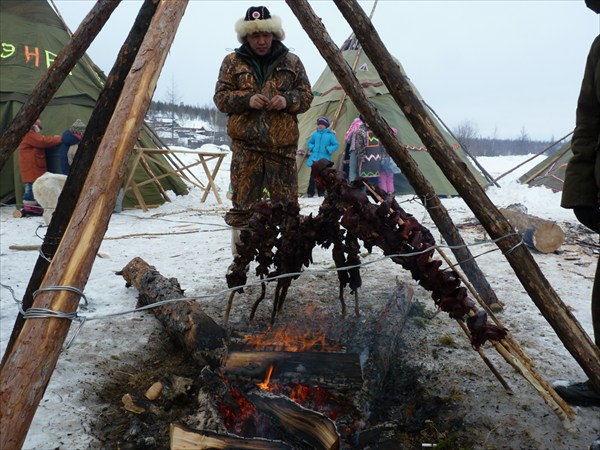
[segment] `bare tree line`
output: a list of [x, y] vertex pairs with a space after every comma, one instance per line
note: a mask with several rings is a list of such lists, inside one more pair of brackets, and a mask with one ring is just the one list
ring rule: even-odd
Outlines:
[[495, 132], [493, 137], [484, 137], [480, 135], [477, 125], [473, 122], [468, 120], [464, 120], [455, 127], [452, 132], [462, 147], [467, 149], [474, 156], [489, 156], [512, 155], [520, 155], [538, 153], [553, 143], [553, 139], [546, 141], [538, 141], [530, 139], [525, 127], [522, 127], [518, 136], [514, 139], [498, 139]]

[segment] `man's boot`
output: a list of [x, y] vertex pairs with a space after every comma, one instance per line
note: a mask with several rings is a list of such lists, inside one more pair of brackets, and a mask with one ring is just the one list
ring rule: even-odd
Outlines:
[[577, 406], [600, 406], [600, 395], [593, 388], [589, 380], [564, 386], [562, 385], [554, 386], [556, 392], [569, 404]]

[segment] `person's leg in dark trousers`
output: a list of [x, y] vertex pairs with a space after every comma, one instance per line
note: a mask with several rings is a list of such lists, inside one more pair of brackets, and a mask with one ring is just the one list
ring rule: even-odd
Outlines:
[[595, 274], [592, 292], [591, 313], [592, 311], [592, 322], [594, 337], [594, 341], [596, 345], [600, 348], [600, 258], [599, 258]]
[[311, 173], [309, 181], [309, 185], [307, 191], [308, 198], [309, 197], [313, 197], [315, 192], [315, 182], [314, 177], [311, 170]]

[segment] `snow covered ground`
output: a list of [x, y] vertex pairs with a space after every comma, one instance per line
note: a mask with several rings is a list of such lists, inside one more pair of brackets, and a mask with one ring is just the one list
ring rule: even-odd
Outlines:
[[[135, 307], [137, 291], [126, 287], [123, 278], [114, 274], [138, 255], [166, 276], [177, 278], [189, 297], [197, 296], [216, 321], [222, 320], [226, 283], [224, 275], [231, 261], [230, 234], [222, 219], [229, 205], [225, 195], [228, 186], [229, 156], [224, 162], [216, 180], [225, 203], [219, 205], [212, 194], [205, 203], [200, 203], [202, 192], [194, 187], [188, 196], [172, 197], [172, 202], [150, 211], [132, 210], [113, 215], [107, 232], [85, 290], [90, 305], [79, 313], [89, 318], [69, 349], [63, 351], [31, 426], [24, 449], [76, 449], [101, 447], [89, 424], [105, 410], [96, 395], [97, 383], [146, 352], [150, 337], [160, 329], [160, 324], [148, 313], [124, 313]], [[454, 323], [446, 315], [440, 314], [434, 319], [438, 334], [456, 333], [456, 340], [463, 342], [450, 358], [441, 357], [436, 364], [439, 372], [455, 378], [452, 383], [461, 394], [478, 399], [477, 413], [488, 422], [488, 434], [480, 439], [480, 448], [585, 448], [600, 435], [600, 408], [577, 408], [572, 432], [565, 430], [558, 419], [528, 384], [515, 373], [506, 375], [514, 385], [515, 396], [506, 395], [478, 359]], [[515, 338], [534, 360], [540, 373], [548, 379], [583, 380], [585, 376], [526, 294], [503, 256], [498, 251], [481, 256], [479, 264], [506, 308], [500, 316]], [[15, 251], [9, 246], [39, 244], [45, 231], [42, 217], [12, 218], [13, 205], [0, 208], [0, 309], [0, 351], [4, 353], [18, 310], [9, 288], [13, 290], [17, 299], [22, 298], [38, 255], [35, 251]], [[575, 242], [567, 242], [558, 254], [534, 256], [556, 291], [571, 308], [584, 329], [591, 335], [590, 295], [597, 256], [583, 251]], [[529, 188], [518, 183], [517, 178], [540, 161], [538, 157], [502, 179], [501, 186], [487, 189], [488, 195], [499, 208], [518, 202], [527, 207], [530, 214], [556, 221], [566, 229], [576, 225], [572, 212], [559, 207], [560, 195], [543, 188]], [[479, 162], [495, 177], [514, 167], [529, 156], [480, 158]], [[456, 224], [474, 222], [474, 216], [460, 198], [442, 200]], [[402, 197], [403, 207], [439, 236], [431, 220], [418, 203]], [[475, 255], [493, 248], [484, 231], [466, 230], [465, 241], [484, 245], [471, 249]], [[301, 198], [302, 213], [317, 212], [320, 198]], [[457, 377], [458, 366], [479, 364], [467, 383]], [[331, 266], [329, 253], [315, 251], [315, 266]], [[425, 295], [422, 300], [433, 310], [432, 302]], [[68, 340], [77, 328], [73, 325]]]

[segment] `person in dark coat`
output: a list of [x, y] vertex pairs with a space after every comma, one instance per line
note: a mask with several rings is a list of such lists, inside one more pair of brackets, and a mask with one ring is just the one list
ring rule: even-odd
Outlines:
[[232, 157], [230, 174], [232, 208], [226, 213], [225, 222], [233, 227], [232, 240], [232, 253], [236, 255], [236, 245], [239, 240], [239, 228], [247, 225], [255, 203], [265, 197], [276, 203], [298, 203], [298, 188], [295, 158], [297, 151], [299, 135], [297, 115], [308, 110], [313, 98], [311, 87], [302, 61], [281, 42], [285, 37], [280, 18], [271, 14], [265, 6], [249, 7], [244, 17], [237, 21], [235, 28], [238, 40], [242, 45], [223, 59], [213, 99], [218, 109], [228, 115], [227, 131], [232, 141]]
[[[576, 110], [576, 124], [571, 143], [573, 155], [567, 166], [561, 201], [561, 207], [572, 209], [579, 222], [600, 234], [600, 70], [600, 35], [593, 42], [588, 55]], [[584, 406], [591, 405], [600, 406], [600, 392], [595, 392], [590, 382], [586, 381], [564, 386], [555, 386], [557, 393], [571, 404]], [[593, 286], [591, 303], [593, 332], [596, 346], [600, 347], [600, 261], [596, 270]], [[589, 1], [585, 2], [595, 13], [600, 13], [600, 1]]]
[[72, 161], [72, 157], [69, 161], [69, 149], [73, 146], [78, 145], [85, 131], [86, 125], [78, 118], [71, 126], [69, 129], [64, 131], [61, 137], [60, 154], [60, 158], [61, 174], [68, 175]]

